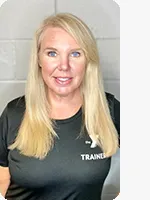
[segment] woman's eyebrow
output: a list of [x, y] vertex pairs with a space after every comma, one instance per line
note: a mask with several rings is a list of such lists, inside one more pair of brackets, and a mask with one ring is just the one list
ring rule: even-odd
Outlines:
[[[46, 47], [46, 49], [45, 47], [43, 51], [50, 50], [58, 51], [59, 50], [53, 47]], [[75, 48], [68, 50], [72, 52], [73, 51], [84, 51], [80, 48]]]
[[46, 49], [45, 47], [43, 51], [48, 50], [53, 50], [57, 51], [57, 49], [53, 47], [46, 47]]
[[71, 49], [71, 51], [84, 51], [80, 48], [74, 48], [76, 49]]

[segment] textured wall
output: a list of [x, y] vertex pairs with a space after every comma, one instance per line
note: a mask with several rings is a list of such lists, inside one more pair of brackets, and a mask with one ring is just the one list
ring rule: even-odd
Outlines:
[[[112, 0], [96, 0], [92, 1], [82, 0], [37, 0], [7, 0], [0, 9], [0, 113], [1, 113], [7, 102], [14, 98], [24, 94], [24, 89], [28, 68], [31, 41], [35, 30], [43, 18], [51, 14], [58, 12], [71, 12], [84, 20], [91, 29], [97, 41], [99, 49], [100, 59], [104, 80], [105, 90], [115, 94], [116, 98], [120, 99], [120, 63], [119, 59], [120, 43], [120, 10], [117, 4]], [[111, 169], [104, 186], [103, 195], [103, 200], [112, 200], [119, 191], [120, 175], [120, 165], [119, 152], [113, 157]]]

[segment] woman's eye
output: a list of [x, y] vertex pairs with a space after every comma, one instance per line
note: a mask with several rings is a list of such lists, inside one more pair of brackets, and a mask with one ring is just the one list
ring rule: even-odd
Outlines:
[[71, 55], [73, 57], [79, 57], [80, 56], [80, 52], [72, 52]]
[[49, 54], [48, 55], [51, 57], [56, 57], [57, 53], [55, 51], [51, 51], [47, 53]]

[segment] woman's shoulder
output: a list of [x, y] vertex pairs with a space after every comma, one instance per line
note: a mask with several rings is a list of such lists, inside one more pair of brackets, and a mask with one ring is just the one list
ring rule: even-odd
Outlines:
[[[114, 97], [116, 96], [110, 93], [106, 93], [106, 97], [108, 102], [109, 107], [111, 116], [113, 121], [118, 133], [118, 134], [120, 138], [120, 101], [116, 98]], [[120, 140], [119, 138], [119, 142], [120, 144]]]
[[24, 96], [20, 96], [13, 99], [7, 103], [7, 109], [9, 113], [17, 111], [25, 110], [25, 96], [23, 95]]
[[[24, 115], [25, 107], [25, 98], [24, 96], [20, 96], [16, 98], [15, 98], [8, 102], [0, 117], [0, 146], [2, 141], [1, 139], [2, 137], [5, 142], [5, 145], [9, 146], [15, 138], [17, 133], [18, 127], [19, 127]], [[1, 152], [3, 150], [1, 149], [0, 149]]]
[[7, 116], [8, 120], [13, 121], [16, 119], [18, 119], [18, 120], [23, 117], [25, 110], [25, 96], [23, 95], [24, 96], [20, 96], [13, 99], [9, 101], [5, 107], [5, 108], [2, 115], [5, 116]]
[[8, 104], [7, 104], [9, 108], [23, 107], [25, 106], [25, 96], [23, 95], [18, 97], [17, 97], [8, 102]]
[[110, 113], [112, 118], [115, 123], [119, 121], [120, 121], [120, 101], [115, 97], [116, 96], [110, 93], [105, 92], [107, 101], [108, 101], [108, 105], [110, 110]]
[[105, 92], [106, 98], [108, 102], [109, 105], [116, 104], [120, 104], [119, 100], [116, 98], [114, 94], [107, 92]]

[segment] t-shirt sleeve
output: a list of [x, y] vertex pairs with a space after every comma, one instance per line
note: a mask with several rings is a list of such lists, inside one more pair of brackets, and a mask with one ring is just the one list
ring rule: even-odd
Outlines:
[[8, 155], [7, 142], [8, 126], [8, 113], [7, 106], [6, 106], [2, 113], [0, 117], [0, 166], [7, 167], [8, 165]]
[[114, 102], [114, 122], [116, 129], [118, 133], [119, 145], [120, 147], [120, 103], [115, 97]]

